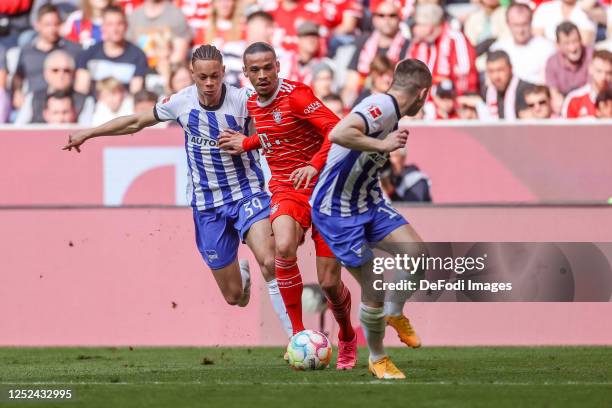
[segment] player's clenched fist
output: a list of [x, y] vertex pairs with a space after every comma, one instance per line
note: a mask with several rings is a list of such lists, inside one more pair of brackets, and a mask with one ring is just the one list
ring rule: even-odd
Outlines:
[[386, 138], [382, 140], [381, 147], [381, 152], [391, 152], [404, 147], [406, 145], [409, 132], [407, 128], [402, 128], [388, 134]]
[[88, 132], [85, 130], [83, 130], [69, 136], [69, 143], [64, 146], [62, 150], [66, 150], [71, 151], [73, 147], [78, 152], [80, 153], [80, 146], [90, 137]]
[[244, 134], [230, 129], [226, 129], [220, 133], [218, 141], [219, 141], [219, 147], [224, 150], [233, 155], [243, 154], [244, 151], [243, 146]]

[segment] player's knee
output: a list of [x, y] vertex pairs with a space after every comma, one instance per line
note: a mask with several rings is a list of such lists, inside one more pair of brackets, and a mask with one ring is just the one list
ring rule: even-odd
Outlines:
[[335, 293], [337, 292], [338, 282], [327, 279], [323, 279], [325, 280], [320, 281], [319, 284], [322, 290], [326, 293]]
[[289, 238], [281, 238], [279, 237], [276, 241], [276, 255], [280, 257], [288, 259], [288, 258], [292, 258], [296, 257], [297, 249], [297, 244], [293, 239]]
[[340, 277], [335, 275], [336, 274], [327, 274], [324, 276], [319, 277], [319, 284], [322, 290], [327, 293], [328, 292], [335, 292], [340, 283]]

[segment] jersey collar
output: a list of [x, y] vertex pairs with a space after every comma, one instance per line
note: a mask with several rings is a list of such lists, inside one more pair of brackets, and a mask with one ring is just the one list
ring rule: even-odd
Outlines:
[[278, 86], [271, 98], [264, 102], [261, 102], [258, 97], [257, 100], [257, 105], [262, 108], [269, 106], [275, 99], [277, 96], [280, 90], [283, 83], [283, 79], [279, 78]]
[[395, 97], [392, 95], [388, 93], [386, 93], [392, 100], [395, 110], [398, 120], [398, 122], [401, 118], [399, 106], [397, 101]]
[[218, 104], [211, 106], [204, 105], [200, 100], [198, 96], [198, 99], [199, 104], [204, 110], [211, 111], [215, 111], [217, 110], [223, 105], [226, 93], [226, 85], [222, 83], [222, 90], [220, 99]]

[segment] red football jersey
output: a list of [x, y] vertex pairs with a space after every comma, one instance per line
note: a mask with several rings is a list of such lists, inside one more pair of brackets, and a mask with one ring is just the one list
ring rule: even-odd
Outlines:
[[596, 95], [590, 84], [587, 84], [582, 87], [571, 91], [566, 97], [562, 109], [562, 116], [567, 118], [596, 117], [596, 108], [594, 102]]
[[[320, 5], [314, 2], [300, 1], [296, 8], [290, 11], [283, 8], [281, 1], [265, 1], [263, 10], [268, 12], [274, 17], [275, 27], [272, 40], [272, 44], [276, 47], [281, 47], [288, 51], [297, 51], [297, 41], [298, 43], [297, 31], [298, 27], [305, 21], [311, 21], [325, 27], [325, 23]], [[325, 48], [325, 38], [321, 38], [321, 46]], [[322, 33], [325, 37], [327, 34], [324, 29]]]
[[[274, 96], [269, 100], [263, 103], [259, 102], [257, 94], [253, 94], [247, 101], [248, 112], [253, 121], [257, 134], [249, 137], [245, 144], [254, 147], [262, 147], [272, 174], [269, 186], [271, 192], [288, 191], [295, 191], [293, 184], [289, 179], [292, 172], [307, 165], [311, 165], [320, 171], [324, 165], [331, 145], [327, 137], [329, 133], [339, 121], [338, 117], [321, 102], [313, 93], [311, 89], [302, 83], [280, 79], [278, 88]], [[316, 182], [315, 178], [306, 189], [299, 191], [310, 194]]]

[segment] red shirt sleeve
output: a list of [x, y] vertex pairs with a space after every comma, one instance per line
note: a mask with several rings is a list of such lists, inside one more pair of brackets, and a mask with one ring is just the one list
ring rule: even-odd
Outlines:
[[324, 167], [331, 144], [328, 138], [329, 134], [339, 121], [339, 118], [316, 97], [308, 86], [299, 86], [291, 93], [290, 99], [292, 114], [299, 118], [307, 121], [318, 130], [323, 139], [322, 145], [318, 152], [314, 155], [310, 161], [311, 165], [320, 172]]
[[248, 151], [257, 149], [261, 148], [261, 141], [257, 133], [252, 135], [244, 138], [242, 144], [244, 151]]

